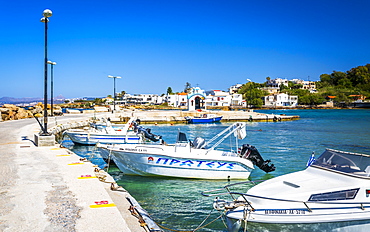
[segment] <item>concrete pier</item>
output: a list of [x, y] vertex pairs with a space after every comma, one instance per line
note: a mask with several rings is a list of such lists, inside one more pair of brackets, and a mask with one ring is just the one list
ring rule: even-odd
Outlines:
[[[89, 162], [81, 161], [80, 157], [64, 148], [60, 148], [58, 144], [51, 146], [37, 147], [34, 142], [33, 137], [40, 129], [35, 119], [24, 119], [13, 121], [0, 122], [0, 231], [115, 231], [131, 231], [136, 232], [149, 231], [142, 227], [137, 217], [133, 216], [129, 210], [131, 205], [128, 199], [133, 198], [124, 189], [115, 187], [111, 190], [115, 183], [113, 179], [106, 173], [95, 170], [94, 165]], [[68, 115], [49, 120], [50, 127], [57, 122], [61, 124], [72, 121], [82, 121], [93, 115]]]
[[[137, 218], [137, 212], [134, 217], [129, 209], [133, 209], [132, 202], [136, 202], [130, 194], [116, 184], [111, 176], [103, 171], [96, 170], [94, 165], [84, 160], [80, 160], [79, 156], [55, 143], [44, 146], [36, 146], [35, 137], [41, 130], [35, 119], [26, 119], [0, 122], [0, 231], [120, 231], [130, 232], [153, 231], [161, 231], [155, 224], [145, 223]], [[109, 117], [114, 121], [121, 121], [127, 117], [137, 117], [143, 122], [149, 123], [160, 122], [168, 123], [177, 122], [182, 123], [185, 116], [196, 115], [203, 112], [166, 111], [129, 111], [106, 113], [76, 114], [62, 116], [49, 119], [49, 131], [56, 135], [66, 129], [88, 125], [88, 119], [95, 117]], [[273, 120], [274, 116], [252, 112], [226, 112], [213, 112], [224, 116], [224, 121], [248, 120], [251, 116], [254, 120]], [[278, 115], [283, 120], [292, 120], [298, 117], [292, 116]]]

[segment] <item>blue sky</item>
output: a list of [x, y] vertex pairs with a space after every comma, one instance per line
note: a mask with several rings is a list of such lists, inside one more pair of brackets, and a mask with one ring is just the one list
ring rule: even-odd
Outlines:
[[125, 91], [129, 93], [146, 93], [163, 94], [169, 86], [175, 92], [183, 90], [186, 82], [206, 90], [218, 89], [227, 90], [229, 86], [239, 83], [245, 83], [247, 78], [259, 83], [265, 82], [266, 77], [296, 78], [318, 80], [321, 74], [336, 71], [346, 71], [354, 67], [370, 63], [370, 0], [353, 0], [349, 1], [337, 0], [267, 0], [263, 1], [235, 0], [163, 0], [141, 1], [114, 0], [102, 1], [88, 0], [16, 1], [2, 1], [0, 11], [0, 60], [1, 64], [0, 81], [0, 97], [43, 97], [44, 79], [44, 24], [40, 22], [44, 8], [54, 11], [49, 23], [48, 38], [48, 59], [58, 63], [54, 68], [54, 96], [62, 94], [65, 98], [84, 97], [101, 97], [113, 93], [113, 80], [108, 75], [123, 76], [115, 82], [117, 91]]

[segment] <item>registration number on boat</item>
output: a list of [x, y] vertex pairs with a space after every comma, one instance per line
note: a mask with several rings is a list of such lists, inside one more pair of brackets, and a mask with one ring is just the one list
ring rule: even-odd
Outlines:
[[296, 211], [296, 209], [290, 210], [281, 210], [275, 209], [277, 210], [273, 209], [275, 210], [265, 210], [265, 214], [305, 214], [305, 210], [301, 210], [297, 209]]

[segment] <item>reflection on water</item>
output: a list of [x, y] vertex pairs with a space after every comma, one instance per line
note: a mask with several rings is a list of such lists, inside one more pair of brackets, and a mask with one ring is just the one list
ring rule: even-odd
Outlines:
[[[319, 156], [327, 148], [360, 153], [370, 154], [370, 110], [280, 110], [275, 111], [264, 111], [268, 113], [294, 115], [299, 115], [302, 119], [293, 121], [269, 122], [247, 122], [247, 136], [239, 145], [247, 143], [256, 147], [265, 159], [271, 159], [276, 167], [276, 171], [266, 174], [258, 169], [254, 170], [249, 178], [253, 180], [267, 179], [304, 169], [313, 151]], [[122, 175], [117, 168], [111, 165], [108, 172], [114, 176], [118, 183], [128, 190], [159, 224], [172, 229], [181, 230], [194, 230], [208, 216], [205, 225], [219, 216], [220, 212], [213, 210], [213, 199], [201, 195], [201, 191], [216, 189], [237, 181], [228, 182], [227, 180], [195, 180], [172, 178], [160, 178]], [[231, 124], [229, 123], [216, 123], [218, 124], [178, 125], [145, 125], [145, 127], [151, 128], [153, 133], [161, 135], [167, 143], [175, 143], [178, 130], [187, 133], [188, 139], [192, 140], [196, 137], [202, 137], [208, 140]], [[104, 166], [105, 162], [98, 158], [94, 146], [72, 146], [71, 142], [67, 140], [63, 142], [72, 148], [69, 148], [83, 157], [94, 158], [92, 162], [100, 166]], [[224, 222], [220, 219], [200, 231], [226, 231]], [[251, 223], [248, 227], [249, 231], [280, 231], [273, 225], [269, 225], [268, 229], [262, 229], [261, 225]], [[237, 191], [245, 192], [250, 186], [245, 186]], [[222, 145], [225, 148], [229, 148], [227, 138]], [[335, 228], [336, 224], [328, 226]]]

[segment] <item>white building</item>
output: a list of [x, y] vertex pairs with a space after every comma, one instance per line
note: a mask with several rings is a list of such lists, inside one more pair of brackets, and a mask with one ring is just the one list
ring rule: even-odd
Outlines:
[[244, 85], [241, 84], [237, 84], [232, 86], [229, 88], [229, 94], [233, 95], [232, 94], [238, 93], [239, 89]]
[[214, 90], [206, 92], [198, 87], [195, 87], [190, 89], [189, 93], [180, 93], [173, 95], [166, 95], [165, 100], [170, 106], [179, 107], [187, 107], [189, 111], [201, 109], [207, 109], [207, 107], [228, 106], [246, 106], [246, 102], [243, 99], [241, 94], [230, 94], [227, 92], [219, 90]]
[[231, 97], [231, 106], [241, 106], [246, 107], [247, 105], [246, 101], [243, 98], [242, 94], [232, 94]]
[[311, 92], [316, 92], [316, 82], [312, 81], [306, 81], [298, 79], [293, 79], [290, 81], [296, 84], [300, 84], [302, 85], [301, 89], [305, 89], [310, 91]]
[[188, 103], [187, 101], [188, 110], [191, 111], [200, 109], [204, 109], [205, 105], [205, 99], [206, 99], [205, 95], [205, 91], [201, 89], [198, 87], [194, 87], [190, 89], [188, 94], [187, 95]]
[[285, 85], [287, 88], [288, 86], [289, 81], [287, 79], [277, 78], [275, 79], [270, 79], [270, 80], [266, 82], [266, 85], [269, 87], [275, 87], [280, 88], [281, 85]]
[[211, 91], [207, 91], [207, 95], [205, 101], [206, 108], [208, 106], [230, 106], [231, 104], [231, 95], [227, 92], [226, 92], [219, 90], [213, 90]]
[[177, 93], [179, 94], [170, 95], [166, 95], [164, 100], [168, 103], [169, 106], [178, 107], [186, 107], [187, 105], [187, 93]]
[[116, 104], [125, 104], [123, 105], [132, 104], [149, 104], [147, 105], [156, 104], [162, 104], [164, 99], [163, 98], [163, 97], [156, 94], [125, 94], [122, 99], [123, 100], [116, 101]]
[[294, 107], [298, 105], [298, 96], [291, 96], [287, 94], [283, 93], [278, 93], [280, 94], [275, 94], [269, 95], [264, 97], [264, 105], [270, 107], [279, 107], [281, 106]]

